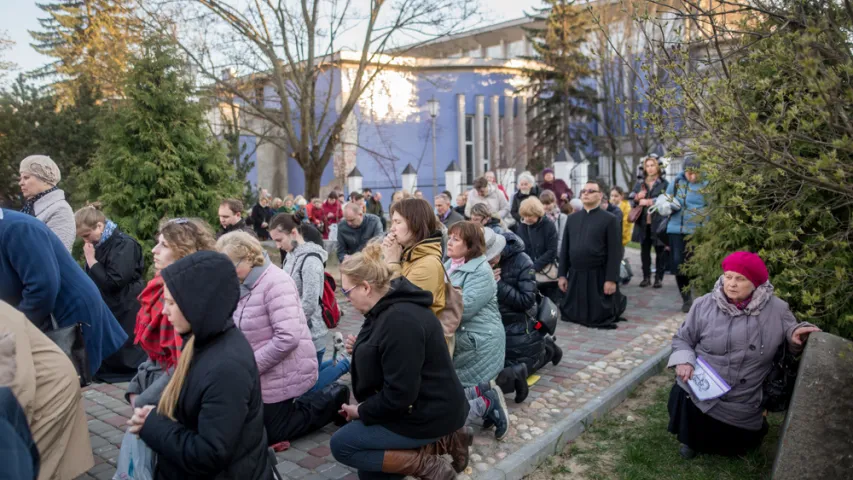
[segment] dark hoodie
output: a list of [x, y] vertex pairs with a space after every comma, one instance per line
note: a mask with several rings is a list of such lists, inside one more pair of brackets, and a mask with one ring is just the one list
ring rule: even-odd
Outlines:
[[180, 260], [162, 271], [162, 276], [177, 305], [191, 326], [195, 341], [193, 356], [175, 411], [176, 422], [152, 411], [139, 435], [158, 456], [155, 480], [182, 480], [222, 478], [255, 480], [268, 479], [272, 476], [266, 450], [267, 442], [263, 422], [260, 380], [252, 349], [243, 335], [233, 324], [232, 315], [239, 298], [239, 283], [232, 262], [223, 254], [203, 250]]
[[365, 425], [381, 425], [395, 433], [411, 438], [426, 439], [442, 437], [455, 431], [465, 424], [469, 407], [461, 384], [456, 374], [446, 345], [442, 328], [436, 316], [431, 312], [432, 294], [416, 287], [403, 276], [391, 281], [391, 290], [366, 314], [353, 351], [351, 369], [353, 392], [359, 404], [359, 416]]

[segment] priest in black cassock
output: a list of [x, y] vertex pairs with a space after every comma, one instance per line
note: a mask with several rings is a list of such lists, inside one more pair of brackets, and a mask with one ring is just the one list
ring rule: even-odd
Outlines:
[[566, 221], [559, 261], [558, 287], [564, 292], [561, 308], [562, 319], [594, 328], [614, 329], [626, 307], [626, 299], [619, 291], [618, 285], [622, 246], [622, 235], [621, 220], [612, 214], [600, 208], [603, 197], [607, 191], [605, 186], [599, 182], [591, 181], [586, 183], [580, 193], [583, 209], [569, 216]]

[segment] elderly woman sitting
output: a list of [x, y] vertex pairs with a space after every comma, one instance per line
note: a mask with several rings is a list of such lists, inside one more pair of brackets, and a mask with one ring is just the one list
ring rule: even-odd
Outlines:
[[[673, 350], [667, 366], [676, 368], [676, 383], [671, 390], [668, 406], [670, 417], [668, 429], [682, 444], [680, 455], [687, 459], [694, 458], [697, 452], [724, 455], [741, 455], [759, 446], [769, 427], [763, 416], [762, 399], [762, 384], [770, 371], [776, 350], [784, 343], [793, 354], [802, 351], [809, 334], [820, 330], [809, 323], [798, 323], [786, 303], [773, 294], [774, 288], [769, 282], [766, 266], [758, 255], [747, 252], [734, 252], [722, 261], [723, 274], [717, 282], [713, 291], [696, 300], [673, 340]], [[698, 356], [731, 386], [731, 390], [719, 397], [703, 400], [696, 398], [687, 382], [693, 375]]]

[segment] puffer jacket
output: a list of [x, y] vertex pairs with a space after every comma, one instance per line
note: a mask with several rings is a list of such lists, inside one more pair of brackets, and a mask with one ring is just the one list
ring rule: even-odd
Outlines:
[[295, 283], [301, 299], [302, 306], [316, 351], [326, 349], [326, 338], [328, 330], [322, 316], [322, 310], [320, 306], [320, 299], [323, 293], [325, 278], [325, 263], [328, 257], [328, 252], [321, 245], [308, 241], [297, 247], [287, 255], [283, 269], [292, 278]]
[[50, 230], [54, 232], [60, 239], [62, 243], [70, 253], [74, 242], [76, 234], [76, 225], [72, 208], [66, 200], [64, 190], [58, 189], [47, 194], [35, 202], [34, 207], [34, 212], [37, 218], [46, 224]]
[[549, 265], [557, 261], [559, 241], [557, 230], [555, 225], [547, 216], [543, 216], [534, 225], [520, 224], [517, 233], [523, 243], [526, 252], [533, 262], [533, 267], [536, 272], [541, 271]]
[[[472, 386], [484, 381], [493, 380], [503, 368], [505, 351], [505, 336], [497, 301], [497, 287], [492, 270], [484, 255], [464, 263], [449, 275], [453, 285], [462, 289], [463, 303], [463, 312], [461, 324], [455, 335], [456, 341], [453, 359], [454, 367], [463, 386]], [[451, 260], [448, 260], [444, 268], [450, 268]]]
[[318, 376], [317, 356], [295, 283], [286, 273], [274, 265], [269, 264], [261, 267], [255, 267], [249, 277], [244, 281], [239, 302], [233, 316], [234, 322], [243, 333], [252, 347], [260, 376], [264, 404], [278, 403], [304, 394], [315, 384]]
[[707, 206], [704, 195], [700, 192], [707, 186], [707, 181], [692, 183], [688, 181], [684, 173], [680, 173], [674, 182], [667, 187], [666, 197], [672, 205], [673, 212], [667, 224], [667, 233], [687, 235], [695, 233], [695, 229], [705, 221], [707, 213]]
[[524, 321], [536, 303], [537, 284], [533, 267], [533, 262], [525, 252], [524, 244], [519, 237], [511, 232], [505, 232], [506, 245], [501, 253], [501, 257], [499, 265], [501, 270], [501, 279], [497, 284], [497, 294], [502, 321], [505, 326]]
[[403, 251], [400, 264], [391, 263], [390, 267], [418, 287], [433, 294], [433, 302], [430, 308], [436, 316], [445, 308], [445, 276], [441, 261], [442, 255], [442, 231], [435, 231], [426, 239]]

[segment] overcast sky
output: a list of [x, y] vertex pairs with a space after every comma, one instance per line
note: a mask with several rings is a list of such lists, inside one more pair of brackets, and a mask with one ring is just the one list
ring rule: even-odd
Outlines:
[[[47, 63], [49, 59], [35, 52], [30, 45], [32, 40], [27, 30], [39, 30], [38, 18], [44, 15], [43, 11], [38, 8], [35, 0], [0, 0], [0, 31], [5, 31], [16, 44], [6, 55], [6, 60], [16, 63], [21, 71], [29, 71]], [[523, 17], [525, 12], [542, 5], [541, 0], [481, 0], [482, 10], [484, 19], [483, 26], [502, 21]], [[356, 0], [356, 4], [360, 1], [366, 0]]]

